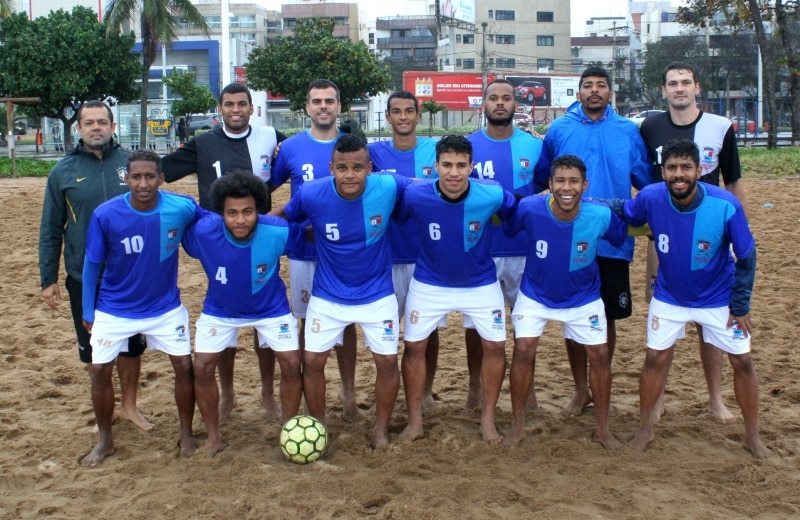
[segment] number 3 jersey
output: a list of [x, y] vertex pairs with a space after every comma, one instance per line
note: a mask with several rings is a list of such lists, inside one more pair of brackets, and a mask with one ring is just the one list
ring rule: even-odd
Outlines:
[[[201, 210], [193, 198], [159, 190], [159, 199], [155, 208], [146, 212], [135, 210], [130, 203], [130, 193], [119, 196], [101, 205], [94, 211], [88, 230], [84, 274], [90, 262], [99, 269], [99, 265], [105, 262], [105, 268], [96, 305], [96, 309], [117, 317], [128, 318], [150, 318], [159, 316], [181, 305], [180, 292], [177, 285], [178, 267], [178, 251], [186, 228], [200, 217]], [[84, 320], [94, 322], [94, 283], [84, 284]]]
[[305, 237], [304, 229], [273, 216], [259, 215], [254, 233], [247, 241], [237, 241], [226, 227], [222, 217], [216, 213], [205, 212], [203, 217], [186, 231], [183, 241], [184, 248], [191, 257], [199, 259], [209, 280], [207, 291], [203, 306], [203, 313], [216, 317], [253, 319], [283, 316], [290, 312], [285, 285], [279, 276], [281, 255], [285, 255], [288, 245], [301, 243]]
[[666, 182], [645, 187], [634, 199], [624, 202], [624, 217], [633, 227], [648, 223], [653, 233], [659, 261], [658, 278], [654, 297], [663, 302], [683, 307], [702, 308], [711, 308], [729, 305], [734, 281], [734, 261], [730, 253], [730, 243], [737, 258], [746, 258], [756, 246], [740, 202], [731, 194], [722, 188], [698, 182], [696, 197], [701, 196], [703, 201], [694, 209], [683, 213], [674, 206]]
[[527, 230], [527, 258], [520, 289], [525, 296], [550, 308], [575, 308], [600, 299], [600, 280], [596, 259], [599, 239], [604, 239], [613, 245], [621, 245], [627, 237], [627, 224], [612, 213], [608, 207], [586, 198], [582, 199], [580, 209], [576, 217], [570, 221], [562, 221], [556, 218], [551, 209], [553, 195], [523, 198], [507, 227], [512, 232]]

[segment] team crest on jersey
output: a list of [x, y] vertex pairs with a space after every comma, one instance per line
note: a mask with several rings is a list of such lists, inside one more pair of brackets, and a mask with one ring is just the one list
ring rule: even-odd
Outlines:
[[394, 320], [383, 320], [383, 328], [384, 330], [382, 339], [385, 341], [393, 341], [395, 337], [395, 324]]
[[431, 178], [433, 173], [433, 168], [429, 166], [426, 166], [421, 169], [422, 178]]
[[260, 264], [255, 267], [256, 275], [256, 283], [264, 283], [268, 269], [268, 264]]
[[466, 241], [471, 244], [476, 243], [479, 239], [481, 235], [481, 225], [480, 221], [471, 221], [468, 223], [467, 230]]
[[601, 330], [601, 326], [600, 322], [599, 317], [597, 314], [593, 314], [589, 316], [588, 315], [588, 319], [591, 329], [596, 330]]
[[703, 149], [701, 161], [706, 164], [710, 164], [713, 162], [714, 158], [714, 149], [709, 147], [708, 147], [703, 148]]
[[589, 243], [585, 241], [581, 241], [576, 243], [576, 255], [573, 262], [583, 264], [588, 262], [588, 257], [587, 257], [589, 249]]
[[165, 246], [165, 251], [173, 251], [178, 249], [180, 241], [179, 232], [177, 228], [167, 229], [166, 236], [167, 240]]
[[268, 155], [261, 155], [260, 160], [261, 164], [260, 177], [264, 183], [269, 181], [271, 177], [271, 157]]
[[383, 233], [384, 228], [383, 221], [383, 216], [379, 214], [370, 217], [369, 222], [372, 229], [368, 233], [369, 238], [375, 238], [379, 236]]
[[120, 184], [124, 184], [127, 176], [127, 168], [124, 166], [120, 166], [116, 169], [118, 177], [122, 183]]
[[523, 184], [527, 184], [531, 179], [531, 173], [530, 169], [531, 163], [530, 159], [526, 158], [520, 158], [519, 163], [519, 170], [517, 173], [517, 177]]
[[697, 243], [695, 258], [695, 262], [702, 263], [708, 263], [710, 259], [711, 247], [711, 243], [707, 240], [699, 239]]
[[180, 325], [175, 328], [175, 332], [177, 333], [177, 341], [179, 342], [183, 342], [188, 341], [186, 335], [186, 329], [184, 325]]

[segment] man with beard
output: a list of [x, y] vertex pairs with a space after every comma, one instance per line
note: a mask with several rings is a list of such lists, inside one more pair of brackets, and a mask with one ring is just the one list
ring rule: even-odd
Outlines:
[[[506, 190], [522, 196], [534, 194], [534, 168], [539, 160], [542, 148], [542, 141], [515, 127], [513, 121], [516, 104], [513, 85], [505, 79], [498, 79], [488, 85], [484, 91], [483, 108], [487, 123], [486, 128], [477, 131], [467, 137], [473, 146], [473, 156], [474, 168], [471, 177], [496, 181]], [[504, 235], [501, 225], [489, 225], [486, 231], [490, 245], [490, 252], [497, 269], [497, 276], [503, 292], [506, 305], [513, 308], [518, 293], [524, 267], [526, 250], [524, 238], [510, 239]], [[480, 336], [468, 316], [464, 321], [469, 374], [468, 408], [480, 407], [482, 394], [480, 374], [482, 362], [482, 348]], [[535, 396], [529, 406], [535, 409]]]
[[[569, 107], [565, 116], [554, 121], [546, 135], [541, 159], [536, 168], [536, 185], [544, 187], [549, 180], [552, 159], [569, 153], [578, 157], [586, 164], [588, 185], [584, 195], [588, 197], [630, 199], [632, 186], [639, 189], [651, 183], [649, 154], [635, 124], [615, 113], [611, 103], [613, 97], [610, 78], [606, 70], [598, 67], [589, 67], [580, 76], [577, 101]], [[629, 273], [629, 263], [633, 260], [634, 238], [630, 236], [622, 245], [616, 246], [603, 239], [599, 243], [597, 261], [600, 273], [600, 291], [606, 309], [609, 362], [613, 359], [616, 343], [616, 321], [630, 317], [632, 313]], [[592, 399], [587, 382], [587, 354], [585, 348], [569, 339], [564, 339], [575, 384], [574, 395], [564, 412], [569, 415], [580, 415]]]
[[[765, 458], [770, 452], [760, 439], [758, 428], [758, 381], [750, 351], [750, 337], [753, 327], [749, 313], [756, 266], [756, 247], [741, 202], [726, 190], [699, 181], [703, 171], [698, 147], [692, 140], [676, 139], [665, 144], [661, 151], [663, 182], [644, 188], [635, 199], [625, 201], [621, 208], [624, 217], [633, 227], [648, 223], [653, 233], [659, 259], [658, 280], [648, 315], [647, 352], [640, 379], [641, 425], [630, 445], [643, 451], [654, 438], [653, 424], [657, 419], [657, 406], [674, 354], [674, 343], [685, 336], [685, 327], [690, 321], [701, 325], [704, 341], [726, 352], [734, 372], [735, 394], [743, 416], [745, 427], [743, 446], [757, 459]], [[730, 255], [731, 245], [737, 261]]]

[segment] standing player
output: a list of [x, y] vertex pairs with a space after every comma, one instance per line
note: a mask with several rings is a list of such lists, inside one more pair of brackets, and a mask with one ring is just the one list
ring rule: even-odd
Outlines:
[[372, 168], [365, 138], [358, 134], [348, 134], [336, 141], [330, 165], [333, 178], [318, 180], [304, 184], [285, 208], [287, 218], [296, 223], [308, 222], [312, 226], [319, 258], [314, 275], [305, 328], [303, 388], [309, 413], [320, 420], [325, 421], [325, 366], [330, 350], [341, 336], [346, 326], [356, 323], [361, 325], [367, 347], [371, 350], [376, 367], [376, 422], [372, 434], [372, 447], [377, 448], [389, 443], [388, 427], [399, 386], [399, 374], [397, 362], [398, 328], [397, 303], [391, 279], [391, 256], [385, 234], [392, 211], [410, 180], [399, 176], [383, 175], [370, 175]]
[[285, 286], [279, 275], [281, 255], [285, 254], [289, 241], [303, 241], [306, 232], [298, 226], [287, 226], [285, 220], [265, 215], [269, 199], [268, 189], [258, 178], [250, 174], [228, 174], [211, 184], [210, 197], [216, 213], [208, 213], [186, 232], [182, 244], [189, 255], [201, 261], [209, 282], [201, 316], [197, 321], [194, 366], [196, 400], [208, 430], [207, 454], [212, 457], [223, 448], [219, 428], [219, 396], [215, 371], [224, 350], [237, 344], [237, 332], [240, 327], [255, 327], [260, 348], [272, 348], [281, 367], [281, 399], [282, 423], [297, 414], [301, 398], [302, 386], [296, 322], [290, 311]]
[[[372, 143], [369, 147], [374, 171], [394, 173], [406, 177], [424, 179], [432, 179], [438, 177], [434, 165], [436, 158], [436, 142], [430, 139], [418, 137], [416, 133], [416, 127], [420, 120], [419, 105], [417, 98], [410, 91], [400, 90], [391, 94], [387, 100], [386, 120], [392, 129], [392, 140]], [[392, 272], [393, 283], [398, 302], [398, 314], [403, 317], [409, 285], [420, 250], [420, 240], [418, 235], [410, 224], [399, 224], [393, 220], [389, 223], [388, 236], [393, 261]], [[428, 367], [422, 404], [429, 406], [434, 404], [432, 386], [439, 350], [439, 338], [438, 329], [434, 329], [429, 338], [426, 352]]]
[[[687, 63], [673, 62], [666, 67], [662, 74], [662, 92], [669, 106], [668, 112], [649, 117], [642, 123], [641, 132], [655, 162], [653, 177], [660, 180], [662, 163], [662, 145], [673, 139], [680, 138], [694, 141], [701, 152], [702, 181], [718, 187], [721, 175], [726, 190], [736, 196], [746, 211], [745, 191], [741, 178], [741, 171], [736, 137], [731, 121], [720, 116], [702, 112], [697, 106], [697, 96], [700, 92], [700, 86], [695, 69]], [[733, 419], [733, 415], [724, 404], [721, 393], [723, 355], [720, 350], [703, 341], [701, 326], [697, 324], [700, 353], [709, 394], [708, 411], [724, 420]], [[656, 271], [657, 267], [654, 244], [648, 251], [648, 302], [652, 294], [652, 286], [657, 282]]]
[[[743, 446], [758, 460], [770, 454], [758, 433], [758, 382], [750, 350], [750, 337], [753, 327], [749, 313], [756, 266], [756, 247], [741, 203], [728, 192], [718, 187], [698, 182], [703, 173], [698, 147], [692, 140], [678, 139], [666, 143], [661, 149], [662, 174], [665, 181], [642, 190], [635, 199], [624, 202], [624, 217], [633, 226], [649, 224], [655, 238], [659, 258], [658, 279], [648, 316], [647, 353], [640, 380], [641, 425], [631, 444], [642, 451], [654, 438], [653, 424], [657, 419], [657, 403], [663, 389], [674, 354], [674, 342], [685, 336], [685, 326], [690, 322], [701, 324], [704, 341], [726, 352], [734, 372], [734, 389], [744, 419], [745, 429]], [[737, 259], [735, 263], [730, 253], [731, 244]]]
[[[615, 113], [611, 103], [613, 96], [610, 79], [607, 70], [597, 67], [589, 67], [580, 76], [576, 102], [571, 105], [564, 116], [554, 121], [545, 137], [542, 158], [536, 168], [537, 186], [543, 187], [550, 177], [552, 160], [556, 157], [567, 154], [578, 156], [586, 165], [588, 184], [585, 195], [589, 197], [630, 199], [632, 186], [639, 190], [650, 183], [650, 161], [647, 150], [635, 124]], [[600, 275], [600, 291], [606, 309], [609, 360], [612, 360], [617, 341], [616, 322], [632, 315], [632, 303], [630, 289], [629, 263], [633, 260], [634, 238], [630, 236], [622, 245], [614, 245], [603, 239], [598, 244], [597, 259]], [[567, 338], [565, 343], [576, 390], [564, 413], [579, 416], [592, 399], [587, 382], [587, 353], [584, 347]]]
[[522, 285], [512, 315], [515, 331], [515, 347], [510, 375], [513, 416], [512, 428], [504, 442], [510, 446], [516, 446], [526, 437], [524, 413], [533, 377], [538, 344], [547, 322], [553, 320], [563, 322], [564, 335], [588, 353], [591, 376], [589, 380], [594, 398], [596, 427], [592, 439], [608, 449], [618, 449], [623, 446], [608, 429], [611, 383], [610, 355], [607, 344], [605, 308], [600, 293], [600, 280], [596, 257], [600, 238], [616, 245], [622, 244], [627, 237], [627, 226], [607, 207], [582, 198], [587, 187], [586, 166], [577, 156], [565, 155], [552, 160], [549, 197], [528, 197], [522, 200], [507, 227], [512, 231], [527, 230], [528, 251]]
[[412, 441], [423, 437], [422, 410], [423, 389], [426, 379], [426, 349], [429, 335], [449, 312], [460, 311], [470, 318], [480, 336], [482, 352], [479, 376], [482, 381], [482, 408], [480, 431], [484, 442], [495, 444], [502, 440], [495, 426], [495, 410], [505, 372], [505, 352], [506, 330], [503, 294], [491, 254], [487, 225], [494, 214], [500, 212], [505, 218], [516, 206], [516, 197], [495, 183], [486, 183], [470, 179], [473, 168], [471, 142], [462, 136], [446, 136], [436, 144], [436, 169], [439, 177], [438, 181], [415, 184], [407, 188], [397, 212], [401, 221], [408, 220], [421, 238], [422, 249], [410, 284], [405, 315], [405, 348], [401, 364], [409, 418], [407, 426], [400, 436], [401, 440]]
[[[305, 109], [311, 121], [311, 128], [294, 136], [283, 143], [276, 159], [272, 184], [275, 189], [287, 181], [291, 181], [291, 197], [293, 198], [304, 183], [331, 175], [330, 162], [335, 142], [342, 134], [336, 124], [341, 108], [339, 91], [335, 83], [324, 79], [312, 81], [307, 90], [307, 101]], [[307, 242], [297, 250], [289, 250], [291, 305], [293, 313], [300, 323], [300, 344], [303, 349], [305, 322], [317, 259], [316, 242]], [[342, 387], [339, 395], [342, 402], [344, 419], [349, 420], [357, 418], [357, 410], [355, 393], [356, 339], [355, 325], [349, 325], [344, 329], [343, 338], [337, 339], [336, 354]]]
[[[80, 361], [88, 365], [93, 360], [89, 335], [82, 324], [82, 272], [84, 259], [86, 235], [92, 213], [101, 203], [129, 191], [125, 182], [128, 154], [111, 138], [116, 128], [111, 109], [101, 101], [91, 100], [81, 105], [76, 114], [77, 129], [81, 136], [80, 142], [49, 172], [45, 194], [40, 230], [39, 261], [43, 300], [54, 310], [63, 302], [58, 282], [59, 260], [63, 246], [64, 265], [67, 274], [65, 285], [69, 295], [70, 308], [77, 337]], [[136, 335], [129, 339], [127, 351], [121, 353], [117, 363], [121, 389], [120, 417], [129, 420], [146, 432], [154, 427], [138, 410], [136, 403], [141, 364], [141, 355], [146, 347], [142, 336]]]
[[[178, 251], [183, 233], [200, 215], [200, 209], [192, 198], [158, 191], [164, 180], [159, 156], [150, 150], [138, 150], [129, 155], [126, 180], [131, 193], [119, 196], [98, 207], [92, 217], [88, 231], [83, 277], [83, 325], [92, 336], [92, 399], [99, 429], [98, 443], [82, 460], [83, 465], [94, 467], [115, 451], [111, 427], [114, 402], [112, 367], [119, 353], [127, 347], [127, 338], [137, 333], [144, 335], [150, 348], [167, 352], [175, 373], [175, 396], [180, 422], [180, 451], [183, 456], [190, 456], [197, 449], [192, 434], [192, 419], [195, 406], [188, 313], [181, 303], [177, 284], [178, 268]], [[95, 282], [104, 264], [105, 268], [98, 295]]]
[[[223, 119], [224, 127], [218, 127], [208, 132], [198, 134], [183, 147], [164, 157], [162, 164], [167, 182], [173, 182], [193, 173], [197, 174], [200, 207], [212, 211], [209, 189], [212, 183], [223, 175], [237, 170], [251, 172], [267, 184], [271, 179], [271, 161], [278, 143], [287, 138], [270, 126], [258, 127], [249, 124], [254, 108], [250, 91], [241, 84], [232, 83], [224, 87], [220, 95], [218, 110]], [[258, 338], [255, 334], [255, 346], [261, 374], [261, 402], [268, 414], [275, 417], [279, 415], [273, 389], [275, 358], [271, 349], [258, 348]], [[218, 364], [221, 387], [220, 418], [225, 419], [236, 405], [233, 377], [236, 347], [224, 350]], [[268, 200], [267, 211], [272, 206]]]
[[[534, 194], [534, 168], [539, 160], [542, 148], [542, 141], [515, 127], [513, 121], [516, 104], [513, 85], [508, 80], [500, 79], [489, 84], [484, 91], [483, 107], [488, 127], [467, 136], [473, 147], [474, 171], [472, 177], [496, 181], [505, 189], [521, 196]], [[506, 305], [513, 309], [519, 289], [526, 255], [524, 235], [513, 240], [505, 236], [500, 225], [491, 225], [486, 229], [490, 242], [490, 251], [496, 265], [497, 274], [504, 296]], [[465, 340], [467, 348], [470, 378], [467, 407], [476, 409], [480, 404], [480, 356], [482, 352], [479, 335], [466, 318]], [[530, 408], [536, 408], [535, 394], [531, 396]]]

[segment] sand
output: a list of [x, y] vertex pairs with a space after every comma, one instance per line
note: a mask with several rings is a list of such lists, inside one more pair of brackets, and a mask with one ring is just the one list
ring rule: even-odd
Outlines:
[[[742, 447], [743, 426], [733, 394], [731, 368], [724, 369], [724, 398], [737, 419], [726, 423], [706, 413], [706, 394], [693, 326], [678, 346], [668, 384], [667, 411], [648, 450], [608, 452], [590, 441], [594, 418], [591, 408], [579, 418], [559, 414], [571, 395], [571, 378], [558, 327], [550, 324], [541, 342], [536, 381], [540, 409], [528, 415], [527, 438], [517, 450], [483, 444], [478, 434], [479, 412], [465, 410], [467, 376], [460, 317], [453, 316], [442, 336], [440, 367], [435, 386], [439, 407], [424, 414], [425, 439], [409, 444], [394, 443], [374, 453], [368, 443], [374, 415], [373, 366], [367, 350], [360, 349], [356, 384], [361, 417], [352, 423], [342, 421], [335, 358], [328, 362], [328, 401], [331, 445], [325, 459], [303, 467], [284, 461], [277, 444], [279, 424], [267, 421], [259, 402], [257, 361], [252, 349], [241, 349], [237, 357], [236, 381], [240, 404], [221, 428], [227, 448], [211, 460], [202, 453], [206, 430], [198, 411], [193, 422], [200, 449], [190, 460], [177, 456], [178, 420], [172, 396], [173, 377], [167, 357], [155, 351], [144, 354], [138, 406], [156, 426], [147, 434], [125, 420], [114, 424], [117, 452], [94, 470], [77, 464], [95, 443], [88, 375], [79, 361], [67, 302], [54, 312], [41, 301], [37, 263], [38, 230], [45, 179], [2, 179], [0, 197], [3, 207], [0, 248], [3, 331], [0, 382], [0, 518], [97, 518], [118, 515], [129, 518], [416, 518], [788, 518], [800, 516], [800, 364], [797, 352], [797, 297], [800, 291], [798, 179], [747, 180], [751, 226], [758, 240], [759, 268], [753, 302], [753, 355], [761, 382], [761, 433], [773, 456], [757, 462]], [[620, 338], [613, 367], [611, 430], [622, 440], [630, 440], [638, 425], [638, 376], [644, 356], [645, 316], [643, 240], [632, 268], [635, 316], [618, 324]], [[184, 302], [195, 320], [200, 310], [206, 281], [198, 264], [183, 256], [180, 278]], [[498, 404], [498, 428], [510, 429], [511, 411], [507, 378]], [[402, 388], [391, 424], [394, 439], [406, 423]], [[169, 188], [197, 195], [190, 178]]]

